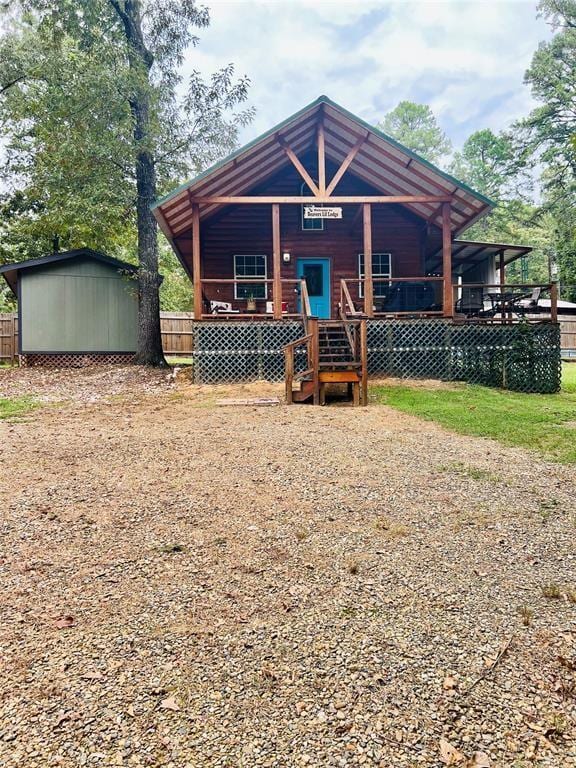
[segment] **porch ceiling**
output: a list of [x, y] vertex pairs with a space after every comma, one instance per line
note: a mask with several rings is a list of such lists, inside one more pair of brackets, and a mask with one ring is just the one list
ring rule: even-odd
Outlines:
[[[533, 248], [528, 246], [465, 240], [454, 240], [452, 246], [452, 263], [454, 268], [465, 264], [471, 267], [489, 257], [498, 256], [500, 252], [504, 254], [504, 261], [506, 265], [531, 252]], [[440, 248], [429, 257], [428, 271], [435, 271], [436, 268], [440, 268], [442, 256]]]
[[[490, 209], [491, 201], [445, 173], [383, 133], [322, 95], [317, 100], [165, 197], [154, 206], [153, 211], [163, 232], [175, 247], [174, 238], [192, 227], [192, 197], [245, 195], [265, 182], [290, 162], [280, 143], [282, 139], [298, 156], [316, 146], [319, 120], [323, 122], [325, 138], [325, 155], [339, 166], [358, 141], [364, 140], [349, 168], [356, 176], [369, 184], [383, 195], [406, 195], [453, 196], [451, 222], [452, 232], [457, 234]], [[430, 203], [403, 203], [423, 220], [442, 226], [441, 204]], [[211, 204], [200, 205], [200, 219], [205, 220], [223, 206]], [[332, 194], [338, 195], [338, 186]]]

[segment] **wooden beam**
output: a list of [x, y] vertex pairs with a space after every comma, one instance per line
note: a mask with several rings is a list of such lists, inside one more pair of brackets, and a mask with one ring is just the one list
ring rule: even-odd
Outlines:
[[451, 221], [451, 207], [450, 203], [444, 203], [442, 207], [442, 235], [443, 267], [443, 313], [444, 317], [453, 317], [454, 311], [454, 299], [452, 285], [452, 244]]
[[371, 204], [366, 202], [363, 206], [363, 241], [364, 263], [364, 308], [365, 314], [369, 317], [373, 317], [374, 312], [373, 301], [372, 255], [372, 237], [371, 214]]
[[200, 236], [200, 226], [199, 205], [193, 202], [192, 207], [192, 262], [194, 297], [194, 320], [200, 320], [202, 316], [202, 292], [201, 269]]
[[200, 205], [225, 204], [316, 204], [320, 203], [343, 204], [379, 203], [386, 204], [431, 203], [451, 202], [452, 197], [446, 196], [418, 195], [384, 195], [340, 196], [319, 195], [314, 197], [298, 196], [192, 196], [191, 201]]
[[326, 194], [326, 177], [325, 154], [325, 139], [323, 118], [323, 114], [321, 114], [318, 126], [317, 142], [318, 154], [318, 182], [319, 194], [324, 195]]
[[304, 167], [295, 153], [281, 136], [278, 136], [278, 142], [299, 173], [312, 192], [315, 197], [320, 196], [320, 191], [307, 171]]
[[499, 276], [500, 288], [502, 292], [505, 285], [505, 253], [503, 249], [499, 253]]
[[273, 250], [273, 311], [274, 319], [278, 320], [282, 318], [282, 294], [281, 271], [281, 254], [280, 231], [280, 209], [279, 204], [272, 204], [272, 228]]
[[348, 153], [346, 157], [335, 174], [326, 190], [326, 194], [330, 195], [334, 190], [342, 177], [353, 161], [361, 147], [365, 143], [367, 136], [363, 136], [357, 141]]

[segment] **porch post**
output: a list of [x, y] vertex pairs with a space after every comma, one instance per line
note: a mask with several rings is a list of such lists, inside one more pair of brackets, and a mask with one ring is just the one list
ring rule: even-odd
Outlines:
[[501, 292], [505, 291], [504, 290], [505, 284], [505, 269], [504, 252], [502, 249], [499, 253], [499, 280]]
[[365, 280], [364, 285], [364, 312], [369, 317], [373, 317], [374, 312], [373, 307], [373, 290], [372, 267], [372, 238], [371, 215], [371, 203], [363, 203], [363, 229], [364, 271]]
[[273, 315], [275, 320], [282, 319], [282, 294], [281, 271], [280, 218], [280, 207], [278, 203], [272, 204], [272, 228], [273, 250]]
[[454, 300], [452, 286], [452, 245], [450, 219], [451, 211], [451, 203], [443, 203], [442, 208], [442, 241], [443, 263], [443, 317], [453, 317], [454, 311]]
[[201, 272], [200, 241], [200, 229], [199, 206], [197, 203], [192, 203], [192, 263], [193, 277], [194, 299], [194, 320], [201, 320], [203, 306]]

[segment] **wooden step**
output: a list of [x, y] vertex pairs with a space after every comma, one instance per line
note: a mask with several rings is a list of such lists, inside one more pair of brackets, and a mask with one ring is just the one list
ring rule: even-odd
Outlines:
[[314, 382], [310, 379], [301, 380], [301, 385], [300, 390], [295, 390], [292, 394], [292, 398], [294, 402], [304, 402], [312, 398], [314, 394]]
[[322, 383], [352, 383], [360, 381], [360, 377], [357, 371], [349, 370], [342, 371], [319, 371], [319, 381]]

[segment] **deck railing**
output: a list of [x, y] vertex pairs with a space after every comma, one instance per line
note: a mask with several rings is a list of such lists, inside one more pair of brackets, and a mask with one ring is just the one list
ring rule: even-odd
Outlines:
[[[202, 290], [201, 300], [202, 304], [201, 319], [269, 319], [274, 316], [272, 290], [274, 280], [269, 278], [246, 277], [248, 278], [203, 278], [201, 282]], [[283, 298], [282, 305], [282, 318], [292, 319], [301, 317], [299, 294], [301, 294], [301, 278], [281, 278]], [[238, 288], [245, 289], [240, 296]], [[255, 309], [249, 309], [251, 303]]]
[[373, 298], [372, 307], [367, 307], [364, 294], [365, 278], [341, 279], [340, 284], [340, 306], [347, 316], [386, 317], [430, 317], [443, 315], [442, 296], [443, 277], [419, 277], [381, 278], [373, 279]]
[[[462, 283], [453, 287], [455, 318], [461, 321], [483, 322], [509, 324], [520, 322], [537, 322], [548, 321], [556, 324], [558, 318], [558, 290], [557, 283], [536, 284], [530, 283]], [[550, 296], [550, 308], [542, 307], [539, 302], [545, 293]]]

